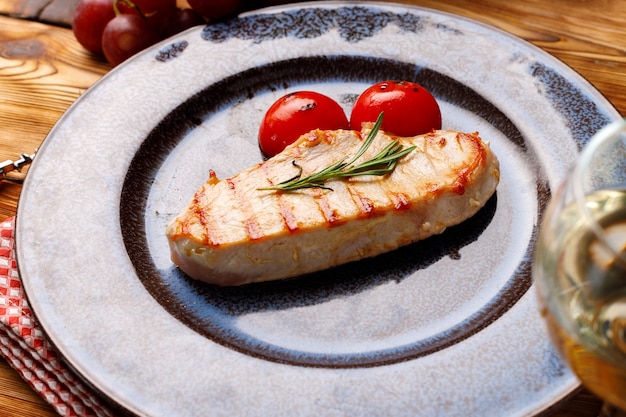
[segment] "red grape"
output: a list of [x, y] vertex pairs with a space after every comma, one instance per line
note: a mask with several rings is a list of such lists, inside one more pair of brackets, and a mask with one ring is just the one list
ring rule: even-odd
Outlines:
[[243, 4], [243, 0], [187, 0], [190, 7], [208, 19], [219, 19], [233, 14], [242, 8]]
[[179, 9], [175, 16], [175, 18], [169, 23], [170, 35], [181, 32], [194, 26], [200, 25], [206, 23], [205, 19], [199, 13], [194, 10], [189, 8]]
[[72, 23], [75, 37], [82, 46], [93, 52], [103, 54], [114, 67], [129, 57], [161, 40], [194, 26], [206, 23], [208, 19], [217, 19], [233, 14], [239, 10], [245, 0], [187, 0], [187, 4], [173, 0], [79, 0]]
[[150, 23], [157, 31], [163, 39], [171, 36], [191, 27], [206, 23], [203, 17], [195, 11], [189, 8], [181, 9], [174, 7], [175, 8], [164, 9], [160, 9], [148, 18]]
[[102, 46], [105, 57], [114, 67], [136, 53], [159, 41], [160, 38], [156, 30], [150, 24], [147, 19], [141, 16], [133, 14], [122, 14], [117, 16], [108, 23], [103, 33], [102, 40]]
[[92, 52], [102, 54], [102, 35], [105, 27], [115, 16], [113, 5], [114, 0], [80, 0], [75, 10], [73, 18], [72, 27], [75, 36], [78, 42], [86, 49]]

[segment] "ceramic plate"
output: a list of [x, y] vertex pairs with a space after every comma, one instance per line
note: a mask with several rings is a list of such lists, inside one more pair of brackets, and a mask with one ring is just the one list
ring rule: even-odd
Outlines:
[[[552, 187], [559, 182], [591, 134], [620, 115], [593, 87], [565, 65], [529, 44], [496, 29], [454, 15], [393, 4], [316, 2], [263, 10], [220, 24], [192, 29], [154, 47], [115, 69], [83, 95], [51, 131], [28, 175], [19, 207], [17, 230], [18, 261], [30, 303], [47, 334], [71, 366], [99, 391], [133, 414], [151, 416], [314, 416], [383, 415], [404, 416], [523, 416], [543, 412], [578, 387], [550, 345], [537, 310], [530, 271], [537, 226]], [[490, 143], [501, 163], [501, 181], [496, 194], [475, 217], [441, 235], [382, 256], [292, 280], [234, 288], [217, 288], [190, 280], [171, 264], [164, 229], [213, 170], [223, 179], [262, 160], [255, 138], [264, 112], [274, 100], [288, 92], [310, 88], [334, 97], [349, 112], [356, 96], [369, 85], [385, 79], [413, 80], [426, 86], [440, 101], [444, 128], [480, 133]]]

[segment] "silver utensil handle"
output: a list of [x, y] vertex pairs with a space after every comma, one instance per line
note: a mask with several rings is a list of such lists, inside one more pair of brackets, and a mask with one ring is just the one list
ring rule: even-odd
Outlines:
[[35, 152], [31, 154], [22, 153], [18, 159], [14, 161], [12, 160], [6, 160], [0, 163], [0, 180], [5, 180], [15, 182], [22, 182], [27, 174], [21, 171], [24, 167], [32, 163], [35, 157], [37, 150]]

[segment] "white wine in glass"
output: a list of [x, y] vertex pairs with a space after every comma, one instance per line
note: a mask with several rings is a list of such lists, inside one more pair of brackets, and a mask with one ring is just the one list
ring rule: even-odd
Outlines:
[[551, 338], [567, 363], [587, 388], [606, 401], [605, 415], [619, 415], [626, 410], [626, 119], [612, 123], [598, 132], [584, 148], [573, 170], [553, 196], [542, 221], [535, 256], [533, 272], [543, 316], [546, 320]]

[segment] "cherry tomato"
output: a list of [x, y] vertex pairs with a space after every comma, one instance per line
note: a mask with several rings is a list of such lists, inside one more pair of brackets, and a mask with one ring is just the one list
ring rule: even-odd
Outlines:
[[381, 129], [389, 134], [408, 137], [426, 133], [434, 129], [441, 129], [442, 122], [440, 108], [435, 98], [422, 86], [413, 82], [401, 81], [383, 81], [368, 88], [357, 98], [351, 114], [350, 125], [353, 130], [360, 130], [363, 122], [375, 122], [381, 112], [385, 112]]
[[309, 91], [301, 91], [288, 94], [277, 100], [268, 110], [259, 129], [259, 145], [264, 155], [270, 157], [280, 152], [288, 145], [292, 143], [303, 134], [315, 129], [329, 130], [348, 129], [349, 125], [346, 115], [340, 105], [332, 99], [322, 94]]

